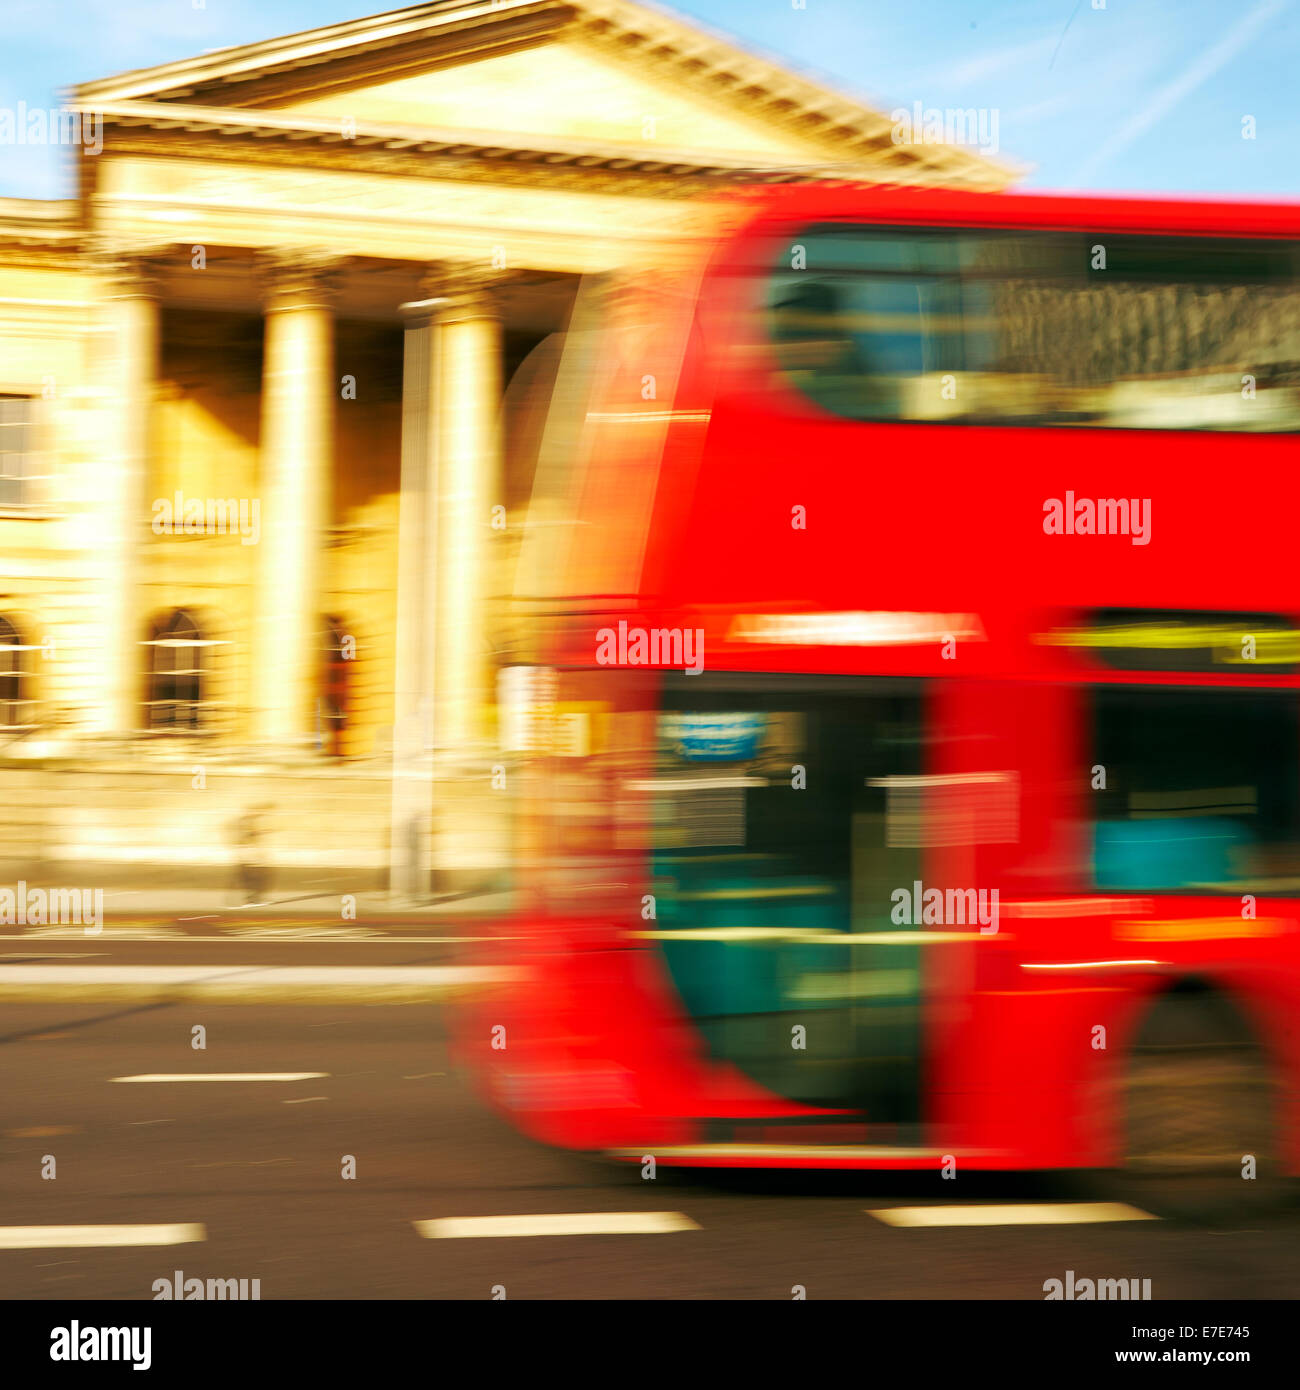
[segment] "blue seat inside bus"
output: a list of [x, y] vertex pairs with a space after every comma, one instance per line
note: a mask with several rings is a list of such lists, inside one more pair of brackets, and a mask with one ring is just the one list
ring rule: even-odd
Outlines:
[[1173, 890], [1197, 885], [1229, 882], [1242, 876], [1236, 852], [1252, 844], [1252, 837], [1240, 821], [1211, 817], [1179, 817], [1142, 820], [1099, 821], [1095, 824], [1093, 851], [1094, 877], [1097, 888], [1126, 891], [1143, 890]]
[[[675, 983], [690, 1014], [698, 1018], [775, 1012], [788, 1007], [788, 982], [806, 971], [829, 971], [846, 965], [844, 947], [745, 937], [745, 929], [844, 931], [849, 923], [848, 884], [789, 872], [790, 862], [777, 856], [764, 856], [761, 875], [756, 875], [752, 859], [709, 861], [685, 857], [661, 858], [655, 867], [658, 881], [673, 880], [676, 889], [657, 894], [658, 928], [668, 934], [661, 943]], [[673, 930], [724, 930], [734, 927], [737, 939], [672, 941]]]

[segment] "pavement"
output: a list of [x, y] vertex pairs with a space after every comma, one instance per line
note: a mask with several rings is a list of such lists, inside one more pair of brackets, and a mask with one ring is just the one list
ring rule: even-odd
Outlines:
[[[291, 1009], [189, 1001], [132, 1008], [7, 1004], [0, 1026], [0, 1300], [155, 1299], [160, 1281], [257, 1279], [260, 1299], [462, 1299], [1007, 1299], [1042, 1302], [1053, 1279], [1149, 1279], [1151, 1300], [1225, 1299], [1206, 1321], [1238, 1324], [1234, 1301], [1300, 1296], [1300, 1214], [1205, 1226], [1092, 1211], [1069, 1175], [741, 1174], [704, 1174], [612, 1162], [536, 1146], [489, 1109], [452, 1059], [443, 1009], [330, 1004]], [[1098, 1336], [1094, 1304], [1054, 1317], [1062, 1349]], [[332, 958], [361, 954], [361, 946], [319, 948]], [[377, 949], [385, 961], [405, 948], [391, 942]], [[968, 1225], [973, 1207], [997, 1224]], [[408, 956], [442, 960], [440, 947]], [[1002, 1355], [995, 1341], [974, 1355]], [[1169, 1308], [1167, 1322], [1194, 1321]]]
[[299, 894], [252, 907], [235, 906], [223, 890], [200, 889], [181, 895], [174, 888], [106, 893], [102, 925], [52, 924], [0, 926], [0, 1002], [144, 1004], [190, 1000], [254, 1003], [412, 1003], [436, 1000], [501, 979], [503, 971], [465, 962], [458, 948], [483, 940], [490, 923], [505, 916], [513, 902], [510, 894], [454, 895], [419, 903], [401, 903], [382, 893], [356, 894], [355, 917], [341, 918], [339, 895]]
[[430, 921], [497, 916], [508, 911], [513, 896], [508, 892], [479, 893], [457, 892], [410, 900], [382, 890], [356, 893], [295, 891], [270, 895], [267, 900], [248, 905], [228, 888], [184, 888], [105, 889], [104, 918], [125, 925], [156, 922], [189, 923], [220, 923], [230, 928], [246, 924], [300, 923], [306, 921], [347, 926], [423, 927]]
[[91, 1003], [140, 1004], [194, 1002], [312, 1004], [328, 1001], [356, 1003], [404, 1004], [438, 1001], [459, 992], [510, 979], [507, 968], [478, 966], [282, 966], [138, 965], [132, 966], [18, 962], [0, 964], [0, 1002]]
[[247, 906], [244, 890], [231, 866], [205, 865], [119, 864], [90, 860], [72, 865], [7, 860], [0, 864], [0, 888], [14, 888], [21, 880], [29, 889], [56, 886], [102, 890], [105, 920], [123, 924], [159, 921], [182, 921], [211, 917], [259, 921], [317, 919], [323, 922], [355, 920], [365, 923], [398, 925], [455, 911], [460, 916], [492, 915], [501, 911], [511, 898], [508, 875], [476, 872], [476, 888], [443, 872], [433, 875], [427, 891], [409, 897], [388, 890], [386, 875], [341, 864], [313, 869], [279, 867], [271, 871], [263, 889], [265, 901]]

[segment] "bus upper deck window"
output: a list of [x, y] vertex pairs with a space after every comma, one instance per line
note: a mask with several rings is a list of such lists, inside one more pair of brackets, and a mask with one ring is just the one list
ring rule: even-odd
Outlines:
[[1300, 328], [1300, 247], [1261, 239], [1107, 235], [1105, 269], [1093, 264], [1095, 235], [1054, 230], [901, 229], [837, 224], [802, 231], [776, 260], [763, 293], [779, 373], [814, 403], [845, 418], [1280, 432], [1300, 430], [1300, 379], [1294, 352]]

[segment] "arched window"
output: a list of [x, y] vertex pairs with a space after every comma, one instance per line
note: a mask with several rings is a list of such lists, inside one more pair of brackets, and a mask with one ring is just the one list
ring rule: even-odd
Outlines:
[[33, 708], [30, 696], [30, 670], [27, 659], [30, 653], [13, 622], [0, 614], [0, 727], [15, 728], [27, 727], [32, 721]]
[[200, 727], [203, 691], [202, 640], [197, 623], [189, 612], [180, 608], [155, 620], [146, 647], [148, 654], [145, 718], [146, 728], [161, 730], [196, 730]]
[[328, 754], [336, 757], [342, 755], [344, 734], [347, 724], [349, 697], [349, 668], [351, 664], [347, 638], [342, 621], [334, 617], [324, 618], [321, 684], [320, 717], [322, 745]]

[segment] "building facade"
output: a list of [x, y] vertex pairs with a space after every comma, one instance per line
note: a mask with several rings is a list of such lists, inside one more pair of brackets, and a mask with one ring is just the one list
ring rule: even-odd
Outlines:
[[228, 826], [251, 806], [264, 807], [266, 855], [281, 870], [335, 869], [420, 892], [430, 867], [481, 880], [507, 860], [501, 836], [473, 818], [456, 787], [488, 778], [498, 749], [493, 692], [507, 639], [493, 621], [532, 491], [529, 421], [510, 410], [510, 391], [566, 329], [580, 285], [633, 264], [661, 264], [708, 225], [706, 194], [744, 182], [841, 177], [1001, 188], [1008, 171], [953, 145], [894, 144], [890, 119], [685, 24], [623, 0], [447, 0], [87, 83], [67, 103], [82, 123], [71, 201], [0, 201], [0, 774], [7, 786], [0, 856], [13, 860], [215, 871], [232, 860]]

